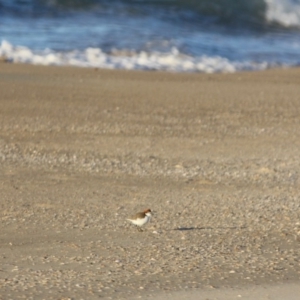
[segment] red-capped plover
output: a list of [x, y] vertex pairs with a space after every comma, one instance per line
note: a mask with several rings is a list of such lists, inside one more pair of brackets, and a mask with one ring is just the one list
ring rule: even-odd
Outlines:
[[149, 209], [146, 210], [138, 213], [131, 217], [127, 219], [129, 221], [135, 225], [136, 225], [139, 231], [142, 231], [141, 227], [149, 222], [152, 216], [151, 210]]

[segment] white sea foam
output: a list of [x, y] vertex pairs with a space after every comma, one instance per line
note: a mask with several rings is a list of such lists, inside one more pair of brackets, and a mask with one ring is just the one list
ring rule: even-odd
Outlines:
[[268, 21], [274, 22], [274, 21], [286, 27], [299, 27], [300, 25], [300, 0], [265, 0], [265, 1], [267, 5], [266, 17]]
[[268, 67], [268, 63], [261, 63], [257, 64], [249, 62], [232, 62], [225, 58], [217, 56], [210, 57], [208, 56], [193, 57], [181, 54], [175, 47], [168, 53], [153, 52], [149, 53], [145, 52], [121, 51], [114, 50], [109, 53], [104, 53], [100, 48], [88, 48], [82, 51], [77, 50], [66, 52], [56, 52], [48, 49], [41, 51], [35, 51], [23, 46], [14, 46], [6, 41], [2, 41], [0, 45], [0, 56], [4, 57], [10, 61], [16, 63], [25, 63], [41, 65], [57, 65], [61, 66], [65, 65], [74, 66], [113, 69], [124, 69], [159, 70], [179, 72], [202, 72], [206, 73], [223, 72], [234, 72], [240, 70], [260, 70]]

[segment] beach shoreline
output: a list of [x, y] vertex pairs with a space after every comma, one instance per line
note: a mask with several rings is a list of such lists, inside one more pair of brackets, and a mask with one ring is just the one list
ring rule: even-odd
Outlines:
[[[287, 295], [286, 299], [293, 300], [300, 287], [300, 242], [299, 153], [300, 143], [299, 68], [225, 74], [192, 74], [157, 72], [109, 70], [69, 67], [49, 67], [4, 63], [0, 64], [0, 126], [1, 246], [0, 299], [34, 299], [44, 297], [48, 299], [95, 299], [102, 298], [121, 299], [144, 298], [167, 299], [171, 294], [173, 299], [197, 299], [201, 296], [230, 300], [237, 293], [244, 299], [257, 299], [267, 291], [269, 299], [281, 299], [279, 295]], [[153, 219], [141, 234], [125, 220], [133, 213], [148, 208], [154, 211]]]

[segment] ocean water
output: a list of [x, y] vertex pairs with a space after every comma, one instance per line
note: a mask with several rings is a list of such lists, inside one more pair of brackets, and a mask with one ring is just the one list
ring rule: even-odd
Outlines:
[[69, 65], [115, 69], [164, 70], [178, 72], [232, 72], [244, 70], [259, 70], [275, 67], [291, 67], [300, 65], [300, 0], [125, 0], [0, 0], [0, 55], [13, 62], [48, 65]]

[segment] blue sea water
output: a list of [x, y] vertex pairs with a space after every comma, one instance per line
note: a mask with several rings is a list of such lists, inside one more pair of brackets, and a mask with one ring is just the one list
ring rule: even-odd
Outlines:
[[0, 0], [0, 55], [13, 62], [49, 65], [72, 65], [90, 67], [131, 69], [162, 70], [181, 72], [231, 72], [243, 70], [259, 70], [274, 67], [288, 67], [300, 65], [300, 0], [130, 0]]

